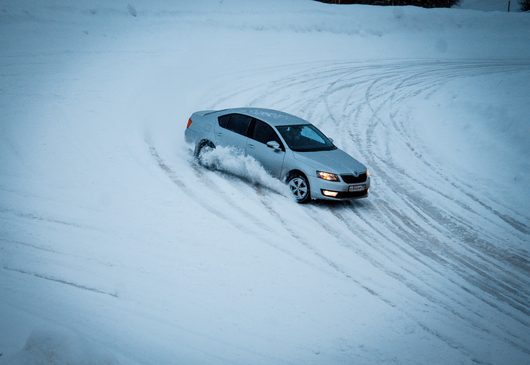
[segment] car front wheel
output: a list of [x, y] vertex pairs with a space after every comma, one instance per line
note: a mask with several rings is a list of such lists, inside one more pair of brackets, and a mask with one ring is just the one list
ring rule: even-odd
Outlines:
[[310, 189], [309, 184], [306, 177], [300, 174], [295, 174], [290, 177], [288, 181], [288, 185], [293, 196], [298, 203], [302, 204], [307, 203], [310, 199]]

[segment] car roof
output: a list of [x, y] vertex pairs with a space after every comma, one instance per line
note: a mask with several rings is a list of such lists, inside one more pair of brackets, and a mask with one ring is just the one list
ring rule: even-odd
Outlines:
[[290, 114], [284, 112], [271, 109], [262, 108], [246, 107], [241, 108], [234, 108], [226, 109], [218, 111], [219, 115], [223, 115], [233, 113], [238, 113], [248, 115], [255, 118], [266, 122], [274, 126], [290, 125], [305, 124], [309, 124], [309, 122], [303, 119]]

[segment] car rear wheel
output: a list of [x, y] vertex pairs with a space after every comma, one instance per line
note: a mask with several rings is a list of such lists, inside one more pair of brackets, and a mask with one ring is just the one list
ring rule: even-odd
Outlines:
[[215, 149], [215, 145], [210, 141], [201, 141], [196, 147], [195, 152], [195, 156], [200, 163], [202, 159], [202, 156], [204, 153], [212, 150]]
[[307, 203], [310, 199], [310, 187], [306, 177], [301, 174], [292, 174], [288, 181], [288, 185], [291, 192], [296, 201], [301, 204]]

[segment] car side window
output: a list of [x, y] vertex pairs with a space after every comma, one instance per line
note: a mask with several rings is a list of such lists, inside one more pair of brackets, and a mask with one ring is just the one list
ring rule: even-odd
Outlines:
[[228, 129], [228, 124], [231, 114], [227, 114], [225, 115], [219, 116], [218, 119], [219, 126], [226, 129], [227, 127]]
[[240, 114], [232, 114], [229, 121], [228, 125], [228, 129], [236, 133], [240, 134], [244, 136], [247, 136], [247, 131], [252, 118], [248, 116]]
[[218, 117], [218, 121], [220, 126], [227, 129], [244, 136], [248, 136], [247, 135], [248, 128], [252, 119], [252, 117], [241, 114], [229, 114]]
[[270, 141], [276, 141], [281, 147], [283, 150], [283, 145], [278, 135], [271, 126], [259, 120], [254, 119], [255, 124], [254, 128], [250, 137], [255, 140], [264, 144]]

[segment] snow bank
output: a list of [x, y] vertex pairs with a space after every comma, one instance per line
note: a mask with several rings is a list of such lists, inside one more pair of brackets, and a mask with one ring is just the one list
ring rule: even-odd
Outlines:
[[[484, 11], [491, 11], [508, 12], [508, 0], [461, 0], [459, 5], [456, 6], [456, 8], [477, 10]], [[510, 10], [511, 12], [520, 11], [520, 4], [519, 0], [511, 0]]]
[[517, 73], [512, 74], [508, 71], [497, 75], [477, 76], [449, 81], [428, 99], [415, 100], [414, 105], [407, 106], [413, 111], [413, 119], [418, 121], [417, 132], [429, 154], [445, 165], [452, 166], [455, 173], [471, 183], [479, 179], [482, 183], [475, 186], [476, 191], [486, 187], [482, 194], [500, 196], [513, 207], [518, 206], [521, 212], [530, 205], [530, 196], [522, 193], [524, 187], [530, 185], [530, 145], [527, 140], [530, 135], [530, 124], [528, 120], [528, 80]]
[[[238, 32], [270, 32], [270, 36], [278, 39], [284, 33], [307, 34], [320, 38], [325, 34], [337, 36], [330, 40], [337, 53], [329, 53], [326, 48], [315, 49], [314, 59], [327, 59], [341, 56], [341, 38], [346, 36], [350, 49], [356, 49], [357, 53], [348, 53], [348, 58], [391, 57], [407, 58], [419, 53], [425, 57], [445, 57], [453, 55], [471, 57], [493, 57], [500, 54], [513, 54], [517, 48], [520, 57], [530, 56], [530, 50], [525, 45], [525, 36], [514, 29], [525, 29], [529, 17], [520, 13], [489, 13], [452, 9], [427, 9], [415, 7], [378, 7], [359, 5], [338, 6], [307, 0], [248, 2], [237, 0], [208, 0], [198, 3], [191, 1], [170, 2], [161, 0], [155, 3], [143, 0], [136, 1], [133, 8], [135, 16], [131, 15], [130, 5], [127, 1], [110, 3], [97, 0], [75, 6], [64, 5], [60, 0], [37, 7], [30, 1], [19, 1], [9, 1], [0, 15], [0, 19], [6, 24], [14, 22], [56, 23], [65, 27], [73, 17], [85, 27], [79, 32], [86, 32], [80, 40], [84, 43], [94, 36], [102, 35], [106, 38], [113, 35], [127, 36], [122, 27], [136, 26], [143, 24], [154, 29], [164, 25], [185, 32], [191, 29], [197, 31], [226, 29]], [[496, 29], [484, 39], [483, 34], [492, 28]], [[60, 39], [69, 38], [75, 35], [61, 35]], [[120, 22], [120, 27], [112, 26]]]

